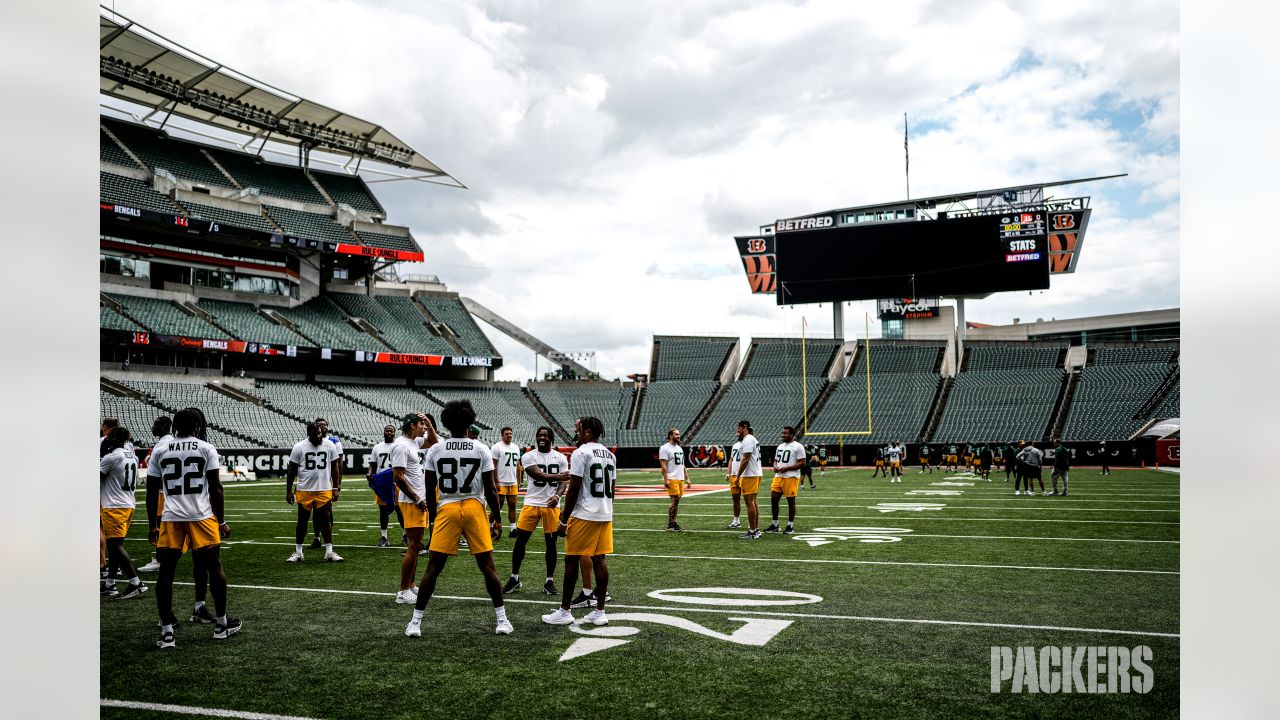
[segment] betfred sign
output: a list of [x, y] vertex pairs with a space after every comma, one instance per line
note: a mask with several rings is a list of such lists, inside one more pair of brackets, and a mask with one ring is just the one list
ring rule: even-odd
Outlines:
[[833, 227], [835, 224], [833, 216], [819, 216], [814, 217], [784, 220], [778, 220], [775, 224], [774, 229], [775, 233], [779, 233], [828, 228]]

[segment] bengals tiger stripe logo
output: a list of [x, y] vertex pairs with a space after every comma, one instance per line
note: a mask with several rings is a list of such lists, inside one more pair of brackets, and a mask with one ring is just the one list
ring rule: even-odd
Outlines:
[[742, 259], [752, 293], [776, 293], [775, 255], [743, 255]]
[[767, 245], [763, 238], [753, 238], [747, 241], [747, 251], [751, 253], [763, 253], [766, 249]]
[[1073, 215], [1069, 213], [1064, 213], [1060, 214], [1056, 214], [1053, 219], [1053, 230], [1069, 230], [1075, 228], [1075, 219]]

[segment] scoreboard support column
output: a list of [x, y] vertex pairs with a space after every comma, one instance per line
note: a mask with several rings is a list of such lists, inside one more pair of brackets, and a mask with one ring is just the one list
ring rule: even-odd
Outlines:
[[958, 297], [956, 300], [956, 353], [955, 366], [957, 373], [964, 356], [964, 349], [963, 345], [966, 332], [965, 311], [965, 301], [963, 297]]
[[833, 303], [833, 337], [838, 340], [844, 340], [844, 327], [843, 302], [838, 301]]

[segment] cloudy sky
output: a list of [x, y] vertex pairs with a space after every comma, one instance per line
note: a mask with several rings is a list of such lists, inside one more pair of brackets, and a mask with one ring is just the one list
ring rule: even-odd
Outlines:
[[[130, 18], [233, 69], [385, 126], [467, 185], [468, 191], [402, 181], [373, 186], [394, 221], [411, 227], [428, 260], [403, 272], [430, 273], [562, 350], [597, 351], [597, 367], [607, 377], [647, 371], [652, 334], [798, 335], [803, 314], [814, 332], [830, 332], [830, 306], [780, 309], [770, 297], [750, 295], [732, 239], [779, 217], [904, 198], [902, 115], [911, 117], [911, 194], [919, 196], [1122, 172], [1130, 177], [1067, 189], [1092, 196], [1095, 210], [1077, 274], [1055, 277], [1050, 292], [999, 295], [966, 304], [968, 320], [993, 323], [1176, 307], [1179, 303], [1179, 21], [1177, 2], [852, 2], [437, 2], [117, 0], [115, 8]], [[534, 354], [496, 332], [489, 333], [506, 361], [500, 379], [525, 379], [534, 373]], [[870, 303], [854, 303], [846, 311], [848, 334], [861, 334]]]

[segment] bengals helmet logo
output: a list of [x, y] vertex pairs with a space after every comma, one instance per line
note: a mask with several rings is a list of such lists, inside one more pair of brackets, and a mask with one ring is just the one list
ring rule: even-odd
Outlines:
[[747, 247], [747, 251], [751, 253], [763, 253], [766, 249], [766, 241], [762, 238], [753, 238], [748, 240]]
[[1075, 221], [1074, 216], [1068, 213], [1054, 215], [1053, 223], [1053, 229], [1058, 230], [1068, 230], [1075, 227]]

